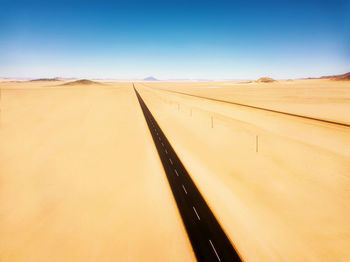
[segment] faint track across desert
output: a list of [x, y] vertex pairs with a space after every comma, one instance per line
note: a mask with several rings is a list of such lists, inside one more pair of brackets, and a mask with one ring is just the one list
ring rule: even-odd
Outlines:
[[324, 119], [318, 118], [302, 115], [291, 113], [276, 110], [267, 108], [261, 107], [245, 104], [229, 101], [227, 101], [220, 99], [212, 98], [204, 96], [190, 94], [183, 92], [171, 90], [167, 90], [165, 89], [152, 87], [147, 85], [143, 84], [145, 86], [152, 89], [156, 89], [162, 91], [179, 94], [208, 100], [219, 102], [236, 105], [265, 111], [281, 114], [287, 115], [295, 117], [307, 119], [326, 123], [342, 126], [346, 127], [350, 127], [350, 124], [339, 122]]

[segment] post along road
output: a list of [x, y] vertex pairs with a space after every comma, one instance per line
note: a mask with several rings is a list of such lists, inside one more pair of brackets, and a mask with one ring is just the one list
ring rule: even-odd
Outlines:
[[134, 87], [138, 99], [158, 152], [174, 197], [195, 254], [198, 261], [241, 261], [241, 259], [202, 196], [164, 134], [144, 102], [140, 95]]

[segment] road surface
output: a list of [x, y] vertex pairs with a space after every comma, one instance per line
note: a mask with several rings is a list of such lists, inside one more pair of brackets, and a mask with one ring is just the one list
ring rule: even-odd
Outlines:
[[159, 126], [134, 86], [134, 88], [138, 99], [155, 144], [176, 202], [195, 254], [198, 261], [242, 261], [231, 243], [203, 198], [189, 175]]

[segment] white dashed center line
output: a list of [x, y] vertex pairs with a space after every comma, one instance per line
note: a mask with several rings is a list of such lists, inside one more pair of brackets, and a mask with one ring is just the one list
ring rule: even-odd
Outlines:
[[174, 169], [175, 172], [178, 177], [179, 175], [176, 169]]
[[182, 187], [185, 193], [187, 194], [187, 192], [183, 184]]
[[170, 157], [169, 159], [170, 163], [173, 164], [172, 160], [171, 159]]
[[168, 154], [168, 152], [165, 148], [165, 153]]
[[199, 221], [200, 219], [200, 218], [194, 206], [193, 205], [193, 209], [198, 219]]
[[209, 241], [211, 245], [211, 246], [213, 249], [215, 253], [218, 260], [218, 261], [222, 261], [221, 260], [213, 244], [211, 240], [209, 238]]

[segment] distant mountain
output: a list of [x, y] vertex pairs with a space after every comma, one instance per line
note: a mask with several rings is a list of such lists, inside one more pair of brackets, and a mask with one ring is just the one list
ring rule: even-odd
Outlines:
[[61, 81], [61, 79], [57, 78], [39, 78], [41, 79], [36, 79], [30, 80], [30, 82], [45, 81]]
[[256, 82], [261, 83], [268, 83], [275, 82], [277, 81], [273, 79], [268, 77], [262, 77], [257, 80], [256, 81]]
[[160, 81], [152, 76], [149, 77], [147, 77], [142, 80], [146, 81]]
[[68, 86], [83, 85], [102, 85], [101, 83], [92, 81], [90, 81], [92, 80], [83, 79], [75, 81], [62, 84], [62, 86]]
[[321, 77], [321, 79], [325, 79], [338, 80], [350, 80], [350, 72], [340, 75], [324, 76]]

